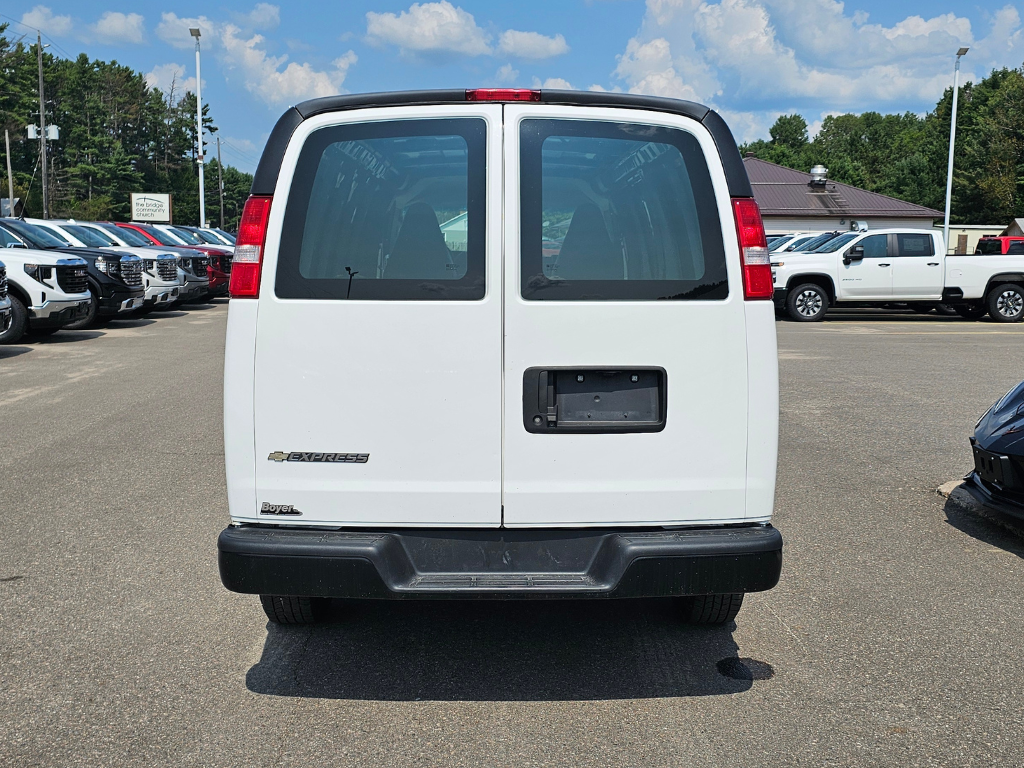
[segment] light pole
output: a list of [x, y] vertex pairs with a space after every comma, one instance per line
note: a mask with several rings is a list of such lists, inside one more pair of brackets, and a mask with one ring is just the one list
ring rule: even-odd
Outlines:
[[196, 52], [196, 74], [197, 126], [197, 148], [199, 191], [199, 227], [206, 228], [205, 207], [204, 172], [202, 108], [201, 87], [200, 52], [200, 28], [190, 28], [190, 34], [195, 38]]
[[947, 178], [943, 234], [945, 244], [948, 254], [949, 250], [949, 228], [954, 152], [958, 98], [958, 82], [960, 67], [960, 59], [969, 51], [969, 47], [961, 47], [956, 54], [952, 100], [951, 123], [947, 172]]

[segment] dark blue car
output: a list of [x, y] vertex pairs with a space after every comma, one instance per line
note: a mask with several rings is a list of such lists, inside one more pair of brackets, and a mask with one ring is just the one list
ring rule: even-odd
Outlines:
[[964, 487], [974, 498], [999, 515], [1013, 518], [1018, 524], [1024, 520], [1024, 382], [1021, 382], [993, 405], [977, 424], [971, 441], [976, 469], [968, 475]]

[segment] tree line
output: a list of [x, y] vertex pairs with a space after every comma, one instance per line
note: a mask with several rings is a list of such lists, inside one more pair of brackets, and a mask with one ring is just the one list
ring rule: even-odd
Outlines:
[[[100, 220], [129, 220], [131, 192], [172, 193], [174, 221], [185, 224], [199, 224], [196, 112], [196, 95], [173, 86], [166, 92], [147, 84], [144, 74], [114, 61], [91, 60], [84, 52], [72, 60], [43, 52], [43, 68], [46, 122], [61, 129], [59, 141], [47, 142], [50, 216]], [[27, 139], [26, 126], [39, 123], [38, 66], [35, 40], [13, 39], [4, 23], [0, 29], [0, 131], [10, 131], [10, 157], [15, 195], [25, 201], [25, 216], [42, 216], [42, 186], [39, 141]], [[235, 231], [253, 176], [225, 164], [223, 168], [225, 226]], [[219, 224], [218, 163], [208, 135], [203, 139], [206, 163], [205, 204], [208, 224]], [[204, 103], [204, 130], [213, 135], [218, 130]], [[0, 197], [7, 197], [6, 166], [0, 163]]]
[[[799, 114], [780, 116], [770, 130], [770, 138], [741, 146], [741, 152], [751, 152], [758, 158], [807, 172], [816, 163], [828, 167], [828, 178], [943, 211], [944, 207], [952, 99], [952, 88], [948, 88], [933, 110], [922, 116], [911, 113], [881, 115], [876, 112], [827, 116], [813, 140], [809, 139], [807, 121]], [[951, 222], [963, 224], [999, 224], [1024, 215], [1024, 69], [995, 70], [978, 83], [965, 83], [959, 93], [951, 211]]]

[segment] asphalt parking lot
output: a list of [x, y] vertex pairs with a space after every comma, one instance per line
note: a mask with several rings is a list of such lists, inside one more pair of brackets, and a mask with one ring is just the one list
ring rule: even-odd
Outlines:
[[1024, 763], [1024, 600], [1024, 545], [1020, 539], [945, 502], [934, 490], [970, 467], [967, 437], [981, 412], [1024, 375], [1024, 327], [928, 316], [848, 313], [814, 325], [779, 322], [782, 420], [776, 523], [787, 539], [782, 582], [773, 592], [749, 596], [736, 625], [714, 630], [681, 627], [658, 602], [342, 604], [336, 623], [310, 629], [268, 626], [256, 598], [227, 593], [217, 577], [215, 541], [226, 522], [220, 389], [226, 302], [222, 301], [0, 348], [0, 504], [4, 521], [0, 559], [0, 765], [358, 765], [549, 766], [1007, 765]]

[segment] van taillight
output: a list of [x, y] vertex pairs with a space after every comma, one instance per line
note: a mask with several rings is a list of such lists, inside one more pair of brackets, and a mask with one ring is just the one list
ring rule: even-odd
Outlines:
[[744, 296], [746, 300], [771, 299], [773, 295], [773, 282], [768, 248], [763, 224], [758, 205], [753, 198], [733, 198], [732, 202], [741, 257]]
[[466, 96], [467, 101], [489, 101], [520, 102], [524, 101], [537, 102], [541, 100], [540, 90], [501, 88], [467, 89]]
[[240, 222], [235, 248], [229, 286], [230, 298], [258, 298], [259, 292], [263, 252], [272, 200], [272, 196], [259, 196], [253, 195], [248, 198], [244, 206]]

